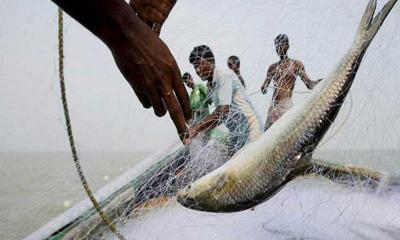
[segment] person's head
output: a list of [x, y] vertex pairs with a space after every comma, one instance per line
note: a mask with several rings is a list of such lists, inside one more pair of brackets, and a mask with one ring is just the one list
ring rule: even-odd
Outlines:
[[274, 41], [276, 49], [277, 54], [281, 57], [287, 55], [287, 52], [289, 48], [289, 40], [287, 36], [288, 35], [283, 34], [279, 34], [275, 39]]
[[232, 55], [234, 56], [230, 56], [227, 61], [228, 66], [231, 70], [236, 71], [234, 72], [240, 71], [240, 59], [236, 56]]
[[189, 58], [189, 62], [194, 66], [196, 72], [204, 82], [205, 81], [212, 79], [213, 73], [215, 66], [215, 60], [214, 55], [209, 47], [205, 45], [195, 46], [194, 48], [190, 54]]
[[193, 88], [194, 86], [194, 84], [192, 76], [191, 77], [190, 73], [187, 72], [183, 74], [182, 79], [186, 86], [190, 88]]

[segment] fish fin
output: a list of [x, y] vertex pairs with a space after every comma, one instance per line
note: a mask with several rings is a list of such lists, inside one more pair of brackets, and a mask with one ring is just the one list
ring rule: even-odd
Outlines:
[[357, 31], [358, 34], [356, 35], [359, 35], [369, 29], [374, 15], [376, 9], [377, 1], [375, 0], [370, 0], [362, 17]]
[[376, 0], [370, 0], [366, 8], [364, 13], [357, 31], [357, 37], [361, 36], [365, 38], [364, 48], [366, 48], [371, 42], [375, 36], [385, 20], [388, 15], [394, 6], [397, 2], [397, 0], [389, 0], [384, 6], [378, 13], [374, 18], [374, 14], [376, 9]]
[[373, 19], [370, 28], [367, 28], [369, 37], [372, 38], [377, 32], [382, 25], [391, 10], [394, 6], [396, 4], [397, 0], [389, 0], [374, 18]]

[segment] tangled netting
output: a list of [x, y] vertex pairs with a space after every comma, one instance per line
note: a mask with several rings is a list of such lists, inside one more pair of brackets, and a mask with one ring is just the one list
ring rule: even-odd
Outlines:
[[[217, 129], [200, 134], [187, 146], [178, 145], [153, 161], [151, 165], [122, 188], [117, 190], [101, 203], [103, 209], [126, 237], [132, 239], [311, 239], [368, 238], [396, 239], [400, 234], [400, 196], [396, 176], [399, 172], [398, 157], [398, 147], [393, 147], [400, 139], [396, 120], [400, 113], [388, 107], [400, 102], [391, 91], [400, 89], [395, 83], [386, 84], [379, 78], [384, 71], [393, 72], [394, 60], [380, 51], [386, 42], [378, 38], [370, 50], [376, 58], [367, 55], [365, 67], [361, 69], [356, 81], [360, 82], [345, 103], [338, 119], [320, 145], [324, 147], [347, 146], [357, 148], [367, 146], [367, 150], [373, 150], [364, 155], [354, 152], [346, 152], [342, 155], [334, 155], [330, 152], [317, 151], [307, 162], [300, 177], [290, 183], [272, 199], [256, 208], [235, 214], [222, 215], [196, 212], [182, 208], [175, 201], [176, 193], [190, 183], [224, 164], [241, 146], [233, 149], [230, 143], [232, 136], [240, 138], [248, 133], [246, 128], [237, 128], [235, 132], [229, 132], [222, 123]], [[201, 10], [190, 18], [183, 14], [188, 24], [196, 24], [175, 33], [188, 32], [182, 41], [176, 39], [174, 33], [168, 35], [177, 46], [194, 45], [193, 38], [213, 42], [218, 66], [225, 66], [226, 62], [222, 62], [231, 52], [219, 52], [218, 47], [227, 46], [231, 49], [242, 49], [238, 55], [242, 57], [240, 79], [245, 82], [248, 99], [268, 122], [275, 121], [289, 109], [305, 99], [310, 92], [299, 83], [286, 85], [279, 82], [281, 78], [275, 77], [263, 91], [271, 102], [267, 104], [259, 89], [263, 82], [269, 65], [274, 63], [268, 58], [268, 67], [259, 55], [260, 48], [251, 43], [244, 45], [241, 41], [235, 42], [232, 31], [217, 37], [202, 37], [224, 32], [221, 26], [201, 26], [193, 16], [208, 16], [206, 10], [211, 7], [229, 9], [246, 21], [252, 10], [260, 16], [265, 12], [258, 13], [251, 4], [234, 1], [225, 4], [206, 1], [206, 3], [192, 3]], [[302, 44], [306, 52], [295, 52], [301, 56], [306, 55], [303, 68], [295, 72], [297, 77], [303, 80], [307, 88], [312, 88], [307, 75], [316, 80], [316, 69], [321, 70], [318, 74], [324, 76], [338, 60], [348, 46], [338, 41], [339, 37], [329, 38], [330, 34], [342, 36], [340, 31], [327, 20], [319, 23], [325, 27], [326, 36], [308, 36]], [[352, 8], [359, 5], [354, 1], [348, 6], [327, 7], [327, 3], [319, 3], [307, 10], [296, 7], [302, 4], [298, 1], [291, 1], [286, 11], [282, 3], [272, 2], [258, 4], [277, 11], [282, 19], [273, 19], [273, 26], [280, 24], [293, 38], [294, 48], [303, 31], [311, 34], [309, 30], [291, 27], [304, 15], [315, 13], [314, 9], [330, 9], [336, 14], [347, 12], [340, 21], [343, 25], [347, 20], [356, 25], [360, 16], [352, 17]], [[90, 210], [57, 233], [55, 237], [82, 239], [94, 239], [113, 238], [94, 210]], [[278, 33], [265, 30], [270, 36], [248, 33], [256, 43], [271, 41], [270, 48], [274, 48], [272, 35]], [[274, 107], [276, 91], [291, 95], [293, 102]], [[298, 67], [298, 62], [293, 62], [276, 74], [285, 76]], [[241, 121], [240, 112], [231, 112], [220, 118]], [[176, 58], [184, 62], [183, 67], [188, 69], [192, 67], [186, 63], [190, 47], [183, 57], [176, 53]], [[182, 14], [187, 6], [178, 2], [175, 10]], [[379, 125], [383, 115], [387, 116], [386, 124]], [[397, 34], [388, 44], [394, 44], [399, 39]], [[322, 61], [320, 55], [324, 50], [328, 58]], [[386, 152], [375, 146], [389, 146]], [[385, 62], [376, 70], [377, 60]], [[235, 8], [246, 9], [245, 14]], [[388, 78], [399, 75], [397, 70], [397, 75], [384, 75]], [[392, 14], [399, 18], [398, 10]], [[375, 79], [365, 82], [371, 75]], [[307, 41], [311, 42], [318, 47], [310, 46]], [[252, 22], [255, 29], [259, 22]], [[177, 23], [183, 19], [171, 19]], [[357, 10], [363, 12], [364, 5]], [[323, 42], [319, 47], [317, 39]], [[392, 100], [382, 100], [386, 96]], [[195, 124], [202, 119], [194, 119]], [[399, 28], [392, 27], [391, 32]], [[216, 107], [211, 105], [211, 112]], [[335, 19], [329, 15], [327, 19]], [[274, 49], [268, 52], [274, 54]]]

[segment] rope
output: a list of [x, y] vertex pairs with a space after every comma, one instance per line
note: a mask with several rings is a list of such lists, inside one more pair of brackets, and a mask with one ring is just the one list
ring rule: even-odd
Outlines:
[[59, 7], [58, 12], [58, 38], [59, 68], [59, 73], [62, 101], [68, 136], [70, 144], [72, 155], [78, 175], [79, 175], [81, 182], [89, 198], [93, 204], [97, 212], [100, 216], [102, 220], [117, 237], [121, 240], [125, 240], [124, 236], [117, 230], [115, 226], [107, 216], [102, 210], [101, 207], [95, 198], [90, 188], [82, 170], [75, 145], [72, 130], [67, 101], [65, 88], [64, 73], [64, 53], [63, 30], [63, 12]]
[[[294, 93], [296, 93], [305, 94], [310, 93], [310, 91], [304, 91], [290, 90]], [[274, 89], [278, 89], [282, 90], [282, 88], [285, 92], [286, 91], [290, 89], [276, 87], [274, 86], [269, 86], [266, 88]], [[249, 97], [257, 94], [262, 92], [261, 90], [257, 90], [257, 91], [252, 92], [248, 94]]]

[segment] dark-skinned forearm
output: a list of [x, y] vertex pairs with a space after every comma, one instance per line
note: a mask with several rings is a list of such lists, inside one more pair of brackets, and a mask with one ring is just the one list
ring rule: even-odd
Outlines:
[[264, 82], [261, 87], [261, 91], [262, 93], [266, 92], [266, 90], [268, 87], [272, 79], [271, 78], [267, 78]]
[[229, 113], [230, 109], [230, 107], [228, 106], [219, 106], [215, 111], [200, 122], [200, 123], [193, 127], [196, 133], [201, 132], [208, 129], [218, 126], [221, 122], [221, 118], [225, 115]]
[[308, 89], [312, 90], [322, 79], [320, 79], [313, 81], [308, 79], [307, 83], [305, 82]]
[[125, 39], [126, 30], [137, 30], [141, 27], [139, 18], [136, 15], [131, 7], [123, 0], [51, 0], [55, 3], [73, 18], [85, 27], [110, 47]]

